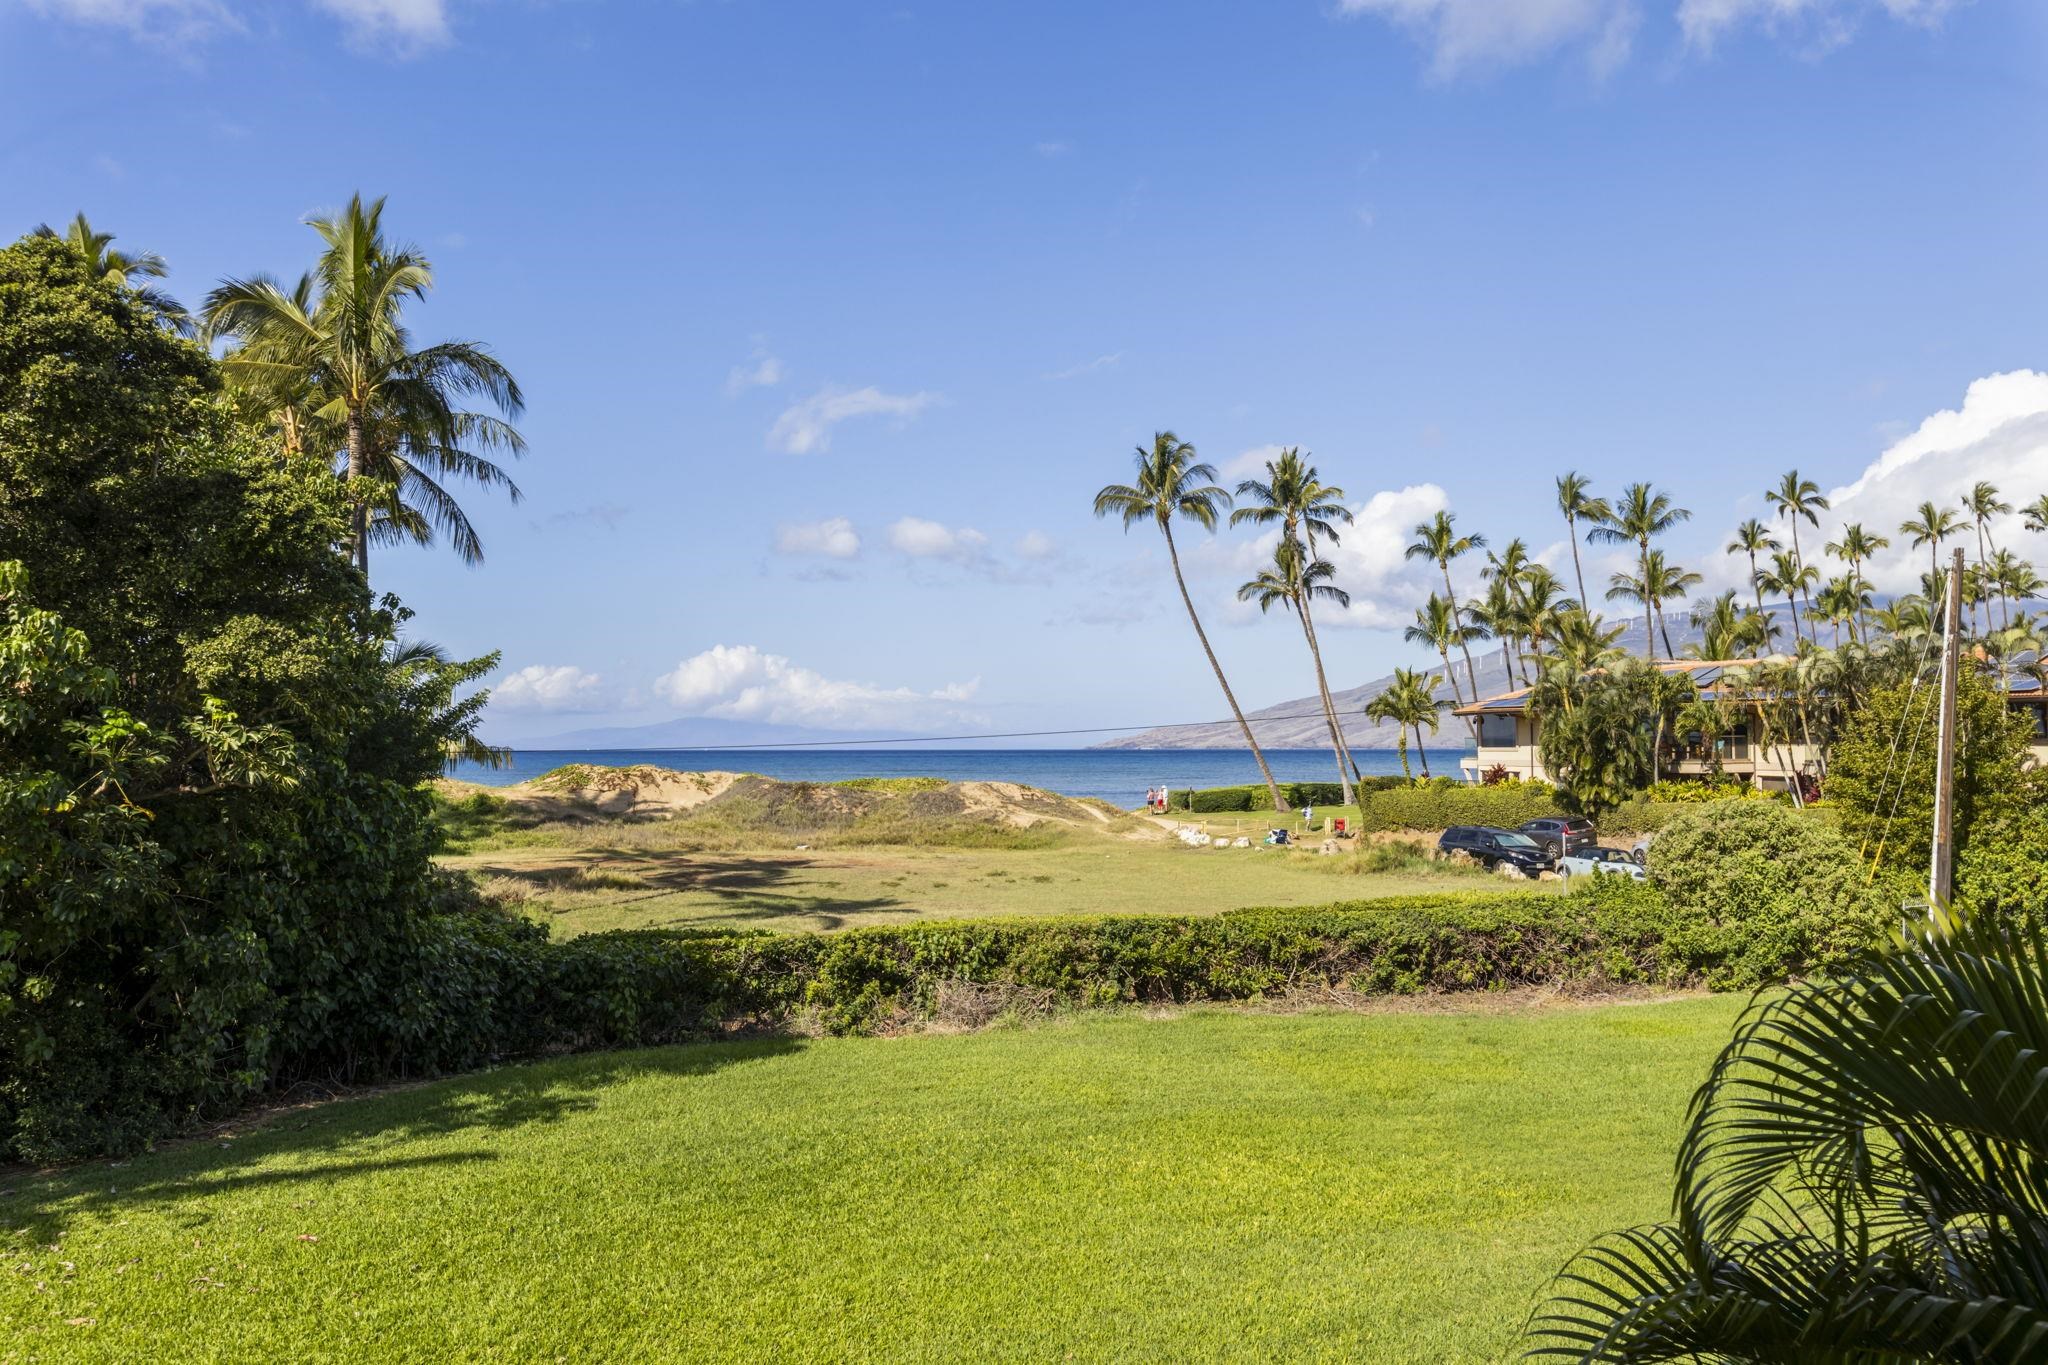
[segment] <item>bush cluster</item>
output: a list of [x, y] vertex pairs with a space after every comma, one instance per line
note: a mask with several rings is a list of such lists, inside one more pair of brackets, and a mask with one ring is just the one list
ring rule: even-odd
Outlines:
[[1439, 830], [1453, 825], [1483, 825], [1513, 828], [1530, 820], [1560, 814], [1552, 787], [1542, 783], [1528, 782], [1473, 786], [1447, 781], [1377, 792], [1363, 798], [1359, 827], [1366, 832]]
[[[1202, 789], [1176, 789], [1170, 792], [1169, 808], [1192, 813], [1229, 813], [1273, 810], [1269, 789], [1261, 783]], [[1278, 784], [1283, 800], [1296, 810], [1304, 805], [1337, 806], [1342, 802], [1342, 786], [1335, 782], [1295, 782]], [[1404, 785], [1403, 778], [1375, 776], [1354, 783], [1354, 790], [1361, 792], [1383, 790]]]

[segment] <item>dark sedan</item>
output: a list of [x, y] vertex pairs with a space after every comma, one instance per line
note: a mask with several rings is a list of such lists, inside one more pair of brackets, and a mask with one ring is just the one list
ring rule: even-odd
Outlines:
[[1439, 849], [1445, 853], [1462, 852], [1490, 870], [1507, 863], [1528, 875], [1534, 875], [1551, 867], [1553, 860], [1535, 840], [1518, 832], [1492, 827], [1455, 826], [1445, 830], [1439, 841]]
[[1584, 817], [1547, 817], [1529, 821], [1519, 826], [1519, 831], [1541, 845], [1552, 861], [1582, 849], [1596, 847], [1597, 839], [1592, 822]]

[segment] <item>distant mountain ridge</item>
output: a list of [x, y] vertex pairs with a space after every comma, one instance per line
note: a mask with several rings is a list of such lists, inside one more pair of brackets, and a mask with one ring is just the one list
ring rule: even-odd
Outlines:
[[[1318, 695], [1311, 694], [1245, 713], [1259, 745], [1276, 749], [1325, 747], [1330, 742]], [[1091, 746], [1114, 749], [1243, 749], [1243, 735], [1232, 719], [1199, 725], [1161, 727]], [[1332, 692], [1347, 745], [1359, 750], [1397, 748], [1397, 728], [1380, 724], [1362, 715], [1364, 705], [1393, 683], [1391, 673], [1357, 686]], [[1523, 686], [1519, 679], [1510, 681], [1499, 643], [1486, 641], [1472, 647], [1480, 698], [1489, 697]], [[1445, 712], [1439, 735], [1448, 746], [1470, 742], [1463, 722]], [[1699, 634], [1686, 625], [1682, 610], [1668, 619], [1673, 644], [1680, 649]], [[1639, 621], [1628, 628], [1617, 643], [1630, 653], [1642, 654], [1645, 630]], [[1451, 657], [1459, 692], [1471, 700], [1463, 657], [1454, 651]], [[1449, 705], [1453, 689], [1440, 684], [1438, 694]], [[1429, 660], [1429, 672], [1441, 676], [1441, 663]]]

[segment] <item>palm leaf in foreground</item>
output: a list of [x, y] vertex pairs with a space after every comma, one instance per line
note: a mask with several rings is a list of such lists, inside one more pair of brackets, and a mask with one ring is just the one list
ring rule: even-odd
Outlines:
[[1946, 919], [1840, 978], [1806, 983], [1753, 1004], [1695, 1098], [1677, 1163], [1676, 1224], [1614, 1233], [1569, 1264], [1531, 1325], [1531, 1356], [1589, 1361], [2048, 1362], [2048, 1026], [2047, 949], [2038, 933]]

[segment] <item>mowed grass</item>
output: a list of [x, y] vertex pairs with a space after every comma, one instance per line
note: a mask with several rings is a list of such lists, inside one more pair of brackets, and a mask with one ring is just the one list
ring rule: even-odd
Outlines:
[[1485, 1360], [1505, 1354], [1552, 1271], [1596, 1233], [1663, 1215], [1684, 1108], [1741, 1003], [1727, 997], [1627, 1005], [1291, 1015], [1205, 1009], [1167, 1018], [1101, 1014], [979, 1034], [721, 1044], [561, 1060], [288, 1114], [249, 1134], [44, 1178], [15, 1174], [0, 1202], [0, 1359], [241, 1361], [1038, 1360]]
[[1190, 849], [1175, 843], [1077, 831], [1044, 848], [837, 848], [803, 851], [785, 846], [709, 850], [624, 844], [615, 828], [590, 827], [586, 845], [516, 848], [444, 858], [525, 913], [552, 925], [558, 937], [610, 929], [708, 927], [820, 930], [943, 919], [1091, 914], [1211, 914], [1252, 905], [1315, 905], [1337, 900], [1492, 887], [1482, 873], [1399, 860], [1395, 871], [1366, 871], [1355, 852], [1333, 858], [1278, 849]]

